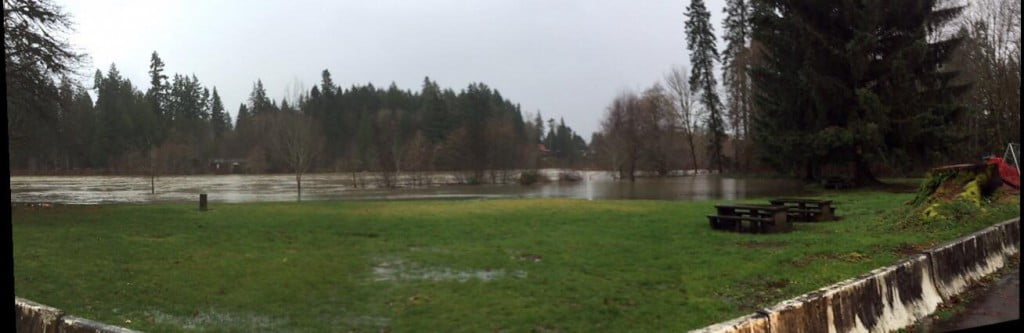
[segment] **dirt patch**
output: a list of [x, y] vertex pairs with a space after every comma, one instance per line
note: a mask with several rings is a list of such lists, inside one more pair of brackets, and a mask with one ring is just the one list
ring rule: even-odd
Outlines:
[[725, 303], [730, 304], [742, 311], [751, 311], [769, 306], [773, 303], [781, 300], [787, 295], [786, 288], [790, 286], [791, 282], [787, 279], [774, 279], [762, 276], [757, 276], [740, 282], [732, 286], [725, 291], [716, 293]]
[[372, 238], [376, 238], [380, 236], [379, 234], [370, 232], [340, 232], [339, 234], [340, 236], [353, 237]]
[[901, 257], [905, 257], [918, 254], [928, 249], [932, 248], [937, 244], [934, 242], [925, 242], [916, 244], [904, 243], [900, 244], [893, 248], [892, 247], [892, 252], [900, 256]]
[[868, 255], [856, 251], [842, 254], [832, 252], [824, 253], [818, 253], [802, 256], [790, 261], [789, 265], [796, 267], [803, 267], [817, 260], [826, 260], [841, 261], [853, 263], [857, 263], [866, 261], [871, 259]]

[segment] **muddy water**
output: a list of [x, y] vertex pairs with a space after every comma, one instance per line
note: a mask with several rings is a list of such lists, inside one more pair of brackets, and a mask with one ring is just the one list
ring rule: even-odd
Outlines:
[[[640, 178], [634, 183], [614, 179], [609, 172], [590, 171], [581, 173], [583, 180], [576, 182], [554, 182], [524, 186], [516, 184], [496, 185], [458, 185], [459, 177], [441, 174], [425, 175], [432, 185], [422, 185], [423, 181], [406, 176], [399, 180], [400, 188], [388, 189], [376, 188], [380, 178], [372, 175], [330, 174], [307, 175], [303, 177], [303, 200], [372, 200], [502, 198], [533, 198], [554, 197], [588, 199], [653, 199], [676, 200], [737, 199], [756, 196], [795, 195], [801, 193], [801, 183], [792, 180], [770, 179], [741, 179], [706, 174], [664, 178]], [[207, 193], [212, 202], [296, 201], [295, 179], [293, 175], [203, 175], [199, 176], [169, 176], [156, 178], [156, 194], [150, 194], [150, 180], [146, 177], [114, 176], [23, 176], [11, 177], [11, 194], [13, 203], [27, 203], [44, 202], [66, 204], [133, 203], [182, 201], [196, 201], [199, 193]], [[552, 177], [558, 171], [544, 170]]]

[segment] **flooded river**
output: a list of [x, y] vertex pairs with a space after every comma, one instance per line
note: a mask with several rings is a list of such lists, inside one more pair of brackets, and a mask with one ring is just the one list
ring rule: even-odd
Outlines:
[[[417, 199], [529, 198], [553, 197], [587, 199], [653, 199], [676, 200], [738, 199], [755, 196], [796, 195], [801, 193], [801, 183], [792, 180], [732, 178], [709, 174], [662, 178], [638, 178], [635, 183], [614, 179], [611, 173], [599, 171], [579, 172], [583, 179], [577, 182], [558, 182], [542, 183], [526, 186], [515, 184], [493, 185], [458, 185], [457, 178], [431, 174], [432, 186], [411, 186], [412, 181], [398, 182], [402, 187], [393, 189], [373, 188], [372, 175], [356, 177], [362, 184], [355, 188], [352, 174], [312, 174], [303, 177], [303, 200], [392, 200]], [[146, 177], [116, 176], [21, 176], [11, 177], [11, 194], [13, 203], [31, 203], [88, 204], [196, 201], [199, 193], [207, 193], [211, 202], [296, 201], [295, 175], [277, 175], [225, 175], [169, 176], [156, 178], [156, 194], [150, 194], [150, 180]], [[545, 170], [549, 174], [558, 172]]]

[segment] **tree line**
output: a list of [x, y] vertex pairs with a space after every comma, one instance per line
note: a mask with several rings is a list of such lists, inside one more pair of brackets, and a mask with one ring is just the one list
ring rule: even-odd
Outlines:
[[[627, 90], [614, 98], [605, 111], [601, 129], [590, 142], [597, 161], [629, 178], [637, 170], [661, 174], [673, 169], [705, 168], [720, 171], [774, 171], [810, 180], [839, 175], [861, 185], [878, 183], [876, 173], [889, 175], [915, 173], [939, 164], [973, 162], [986, 153], [1000, 154], [1008, 142], [1020, 142], [1020, 6], [1017, 2], [992, 0], [975, 2], [969, 7], [936, 0], [897, 1], [727, 0], [723, 22], [725, 49], [719, 54], [709, 12], [702, 0], [691, 0], [684, 14], [687, 47], [690, 51], [690, 66], [674, 68], [665, 79], [638, 94]], [[713, 74], [720, 64], [721, 86]]]
[[155, 174], [207, 173], [211, 160], [242, 161], [246, 172], [382, 171], [388, 184], [400, 172], [460, 171], [472, 182], [497, 182], [507, 180], [508, 174], [495, 171], [547, 167], [572, 167], [582, 165], [588, 144], [562, 121], [544, 121], [540, 113], [529, 114], [484, 83], [473, 83], [458, 91], [441, 87], [427, 77], [418, 91], [400, 89], [393, 83], [385, 89], [369, 84], [344, 88], [334, 84], [329, 70], [322, 71], [320, 84], [307, 90], [297, 90], [279, 101], [269, 97], [261, 80], [255, 82], [247, 101], [240, 104], [233, 122], [216, 88], [204, 86], [195, 75], [165, 74], [163, 59], [154, 51], [149, 65], [150, 87], [143, 93], [113, 65], [105, 72], [97, 70], [90, 88], [67, 78], [42, 83], [49, 95], [55, 96], [33, 107], [9, 108], [10, 163], [13, 169], [58, 171], [97, 170], [114, 173]]

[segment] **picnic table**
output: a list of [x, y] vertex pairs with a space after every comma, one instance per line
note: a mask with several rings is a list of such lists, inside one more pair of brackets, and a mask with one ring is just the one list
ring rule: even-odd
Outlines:
[[721, 204], [715, 206], [717, 211], [717, 215], [708, 215], [709, 223], [713, 229], [740, 232], [762, 233], [787, 232], [792, 229], [787, 217], [787, 208], [783, 206], [742, 204], [740, 205], [729, 205]]
[[800, 198], [779, 198], [777, 199], [771, 199], [770, 203], [775, 206], [779, 206], [788, 208], [788, 213], [790, 221], [801, 222], [811, 222], [830, 221], [835, 220], [834, 212], [835, 208], [831, 205], [833, 201], [829, 200], [806, 199]]

